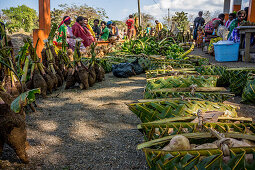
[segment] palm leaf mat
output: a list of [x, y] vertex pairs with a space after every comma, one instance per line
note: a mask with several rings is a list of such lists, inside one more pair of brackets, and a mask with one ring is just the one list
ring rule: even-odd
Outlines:
[[155, 123], [151, 122], [149, 123], [144, 123], [140, 125], [139, 126], [140, 131], [141, 130], [144, 135], [145, 141], [148, 141], [161, 138], [167, 136], [180, 134], [189, 133], [197, 133], [201, 132], [201, 129], [213, 128], [214, 129], [221, 133], [231, 133], [236, 132], [238, 133], [254, 135], [255, 133], [255, 126], [252, 122], [248, 123], [235, 123], [237, 122], [229, 123], [220, 123], [222, 122], [214, 123], [206, 123], [201, 127], [198, 126], [198, 123], [183, 122], [179, 122], [159, 123]]
[[153, 100], [147, 102], [137, 103], [128, 104], [129, 109], [139, 117], [142, 122], [149, 122], [162, 119], [180, 116], [184, 116], [182, 117], [195, 115], [199, 109], [203, 112], [210, 111], [224, 111], [222, 112], [228, 111], [231, 117], [237, 117], [237, 113], [236, 112], [235, 107], [227, 104], [210, 102], [210, 101], [182, 100], [177, 100], [165, 99], [161, 101]]
[[145, 88], [145, 92], [146, 91], [157, 89], [167, 88], [186, 87], [190, 87], [191, 85], [195, 85], [198, 87], [216, 87], [216, 84], [219, 77], [217, 76], [204, 76], [186, 75], [182, 75], [178, 76], [169, 76], [161, 78], [157, 78], [147, 79], [147, 83]]
[[234, 94], [228, 92], [225, 88], [217, 87], [200, 87], [196, 88], [194, 93], [191, 93], [191, 89], [189, 88], [168, 88], [156, 90], [146, 91], [144, 94], [144, 98], [147, 99], [167, 98], [189, 97], [193, 97], [200, 98], [204, 100], [208, 100], [214, 102], [223, 102], [230, 98], [234, 96]]
[[196, 71], [189, 69], [191, 70], [184, 70], [186, 69], [180, 70], [176, 70], [176, 69], [174, 70], [152, 70], [146, 71], [146, 77], [147, 79], [161, 77], [169, 76], [180, 75], [198, 75], [200, 74]]

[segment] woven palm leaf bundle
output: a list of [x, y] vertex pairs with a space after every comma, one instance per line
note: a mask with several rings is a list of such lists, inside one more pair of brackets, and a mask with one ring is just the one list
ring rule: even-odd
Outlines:
[[182, 69], [166, 70], [150, 70], [146, 71], [146, 77], [147, 79], [152, 78], [163, 77], [167, 76], [182, 75], [199, 75], [199, 73], [194, 70], [196, 69], [192, 68], [185, 68], [187, 69]]
[[196, 67], [195, 69], [199, 74], [204, 75], [218, 75], [220, 76], [217, 82], [217, 86], [219, 86], [228, 87], [229, 85], [229, 81], [226, 70], [227, 68], [223, 66], [207, 65], [206, 66]]
[[208, 100], [214, 102], [223, 102], [232, 97], [234, 97], [234, 94], [228, 92], [225, 88], [219, 87], [197, 87], [192, 93], [192, 88], [170, 88], [158, 89], [144, 92], [144, 98], [147, 99], [169, 98], [189, 97], [193, 97], [198, 98], [205, 100]]
[[229, 80], [230, 84], [229, 88], [230, 87], [231, 92], [235, 93], [237, 95], [242, 95], [243, 90], [246, 85], [249, 73], [255, 73], [255, 68], [229, 68], [231, 69], [227, 69], [227, 77]]
[[216, 87], [217, 79], [218, 81], [219, 76], [205, 76], [187, 75], [182, 75], [178, 76], [169, 76], [161, 78], [157, 78], [147, 79], [147, 83], [145, 89], [145, 91], [155, 90], [156, 89], [169, 88], [186, 87], [190, 87], [191, 85], [195, 85], [198, 87]]
[[199, 109], [203, 112], [210, 111], [221, 111], [223, 112], [228, 111], [229, 116], [233, 117], [237, 117], [236, 108], [236, 107], [231, 105], [220, 103], [216, 103], [208, 101], [190, 100], [172, 99], [168, 98], [170, 99], [165, 99], [159, 100], [161, 99], [149, 100], [144, 100], [141, 102], [136, 103], [128, 104], [129, 109], [139, 117], [142, 122], [149, 122], [162, 119], [176, 117], [194, 116], [197, 112]]
[[[237, 118], [229, 118], [228, 120], [232, 122], [233, 123], [223, 123], [219, 121], [224, 121], [226, 117], [219, 117], [218, 122], [216, 123], [206, 123], [201, 126], [201, 127], [197, 124], [199, 123], [182, 122], [169, 122], [169, 120], [171, 121], [171, 118], [160, 121], [157, 121], [139, 124], [138, 127], [141, 130], [144, 135], [145, 141], [148, 141], [161, 138], [167, 136], [180, 134], [191, 133], [198, 133], [202, 131], [204, 130], [202, 129], [212, 128], [221, 133], [236, 133], [236, 132], [244, 134], [250, 134], [255, 135], [255, 124], [253, 123], [251, 118], [238, 118], [244, 121], [241, 122], [248, 122], [246, 123], [236, 123]], [[186, 121], [187, 120], [193, 120], [196, 118], [194, 117], [187, 117]], [[183, 118], [179, 118], [180, 121]], [[177, 116], [176, 119], [178, 118]]]
[[[195, 169], [206, 169], [210, 170], [219, 169], [245, 169], [250, 170], [254, 169], [255, 165], [254, 160], [255, 150], [255, 146], [245, 147], [237, 147], [229, 148], [229, 155], [225, 156], [223, 151], [220, 148], [216, 149], [202, 149], [194, 150], [172, 151], [165, 151], [161, 150], [169, 141], [174, 135], [173, 135], [151, 141], [140, 147], [144, 151], [148, 165], [150, 169], [188, 169], [186, 170]], [[199, 144], [201, 144], [205, 142], [209, 142], [215, 140], [210, 133], [187, 133], [182, 135], [185, 136], [192, 142]], [[238, 134], [238, 136], [234, 133], [226, 134], [226, 137], [238, 137], [242, 139], [243, 134]], [[254, 135], [246, 135], [251, 138], [254, 139]]]
[[183, 62], [181, 59], [180, 61], [176, 60], [177, 61], [152, 61], [151, 64], [150, 68], [151, 70], [160, 69], [165, 69], [180, 68], [192, 68], [195, 67], [191, 64], [185, 64], [188, 62], [184, 63]]
[[242, 102], [247, 103], [253, 103], [254, 105], [255, 101], [255, 75], [253, 74], [252, 74], [248, 76], [248, 79], [245, 87], [243, 91], [242, 98]]

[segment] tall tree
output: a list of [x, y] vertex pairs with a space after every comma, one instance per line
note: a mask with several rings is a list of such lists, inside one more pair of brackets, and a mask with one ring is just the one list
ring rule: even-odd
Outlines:
[[13, 7], [8, 8], [10, 9], [2, 9], [3, 17], [6, 23], [6, 27], [10, 33], [15, 32], [13, 31], [18, 31], [22, 28], [23, 29], [27, 32], [30, 32], [36, 25], [38, 21], [38, 16], [37, 18], [36, 10], [32, 9], [25, 5], [21, 5], [23, 6]]
[[188, 29], [189, 23], [187, 13], [186, 13], [182, 11], [183, 12], [176, 12], [174, 16], [172, 17], [172, 21], [173, 21], [177, 24], [177, 28], [182, 31], [184, 31]]
[[89, 23], [92, 24], [94, 19], [104, 20], [104, 19], [108, 18], [104, 9], [102, 8], [97, 8], [91, 7], [85, 4], [83, 5], [74, 5], [60, 4], [58, 9], [56, 9], [54, 8], [51, 12], [51, 20], [54, 24], [55, 23], [59, 24], [64, 16], [69, 16], [72, 18], [72, 22], [75, 22], [76, 18], [79, 16], [87, 17], [89, 19]]

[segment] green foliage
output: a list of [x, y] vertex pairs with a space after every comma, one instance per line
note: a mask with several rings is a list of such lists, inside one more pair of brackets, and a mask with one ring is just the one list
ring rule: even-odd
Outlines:
[[15, 113], [19, 113], [21, 111], [22, 107], [27, 106], [25, 105], [30, 104], [35, 101], [35, 94], [40, 93], [40, 89], [35, 89], [28, 91], [21, 94], [11, 103], [11, 108]]
[[52, 23], [56, 23], [59, 24], [62, 20], [64, 16], [70, 16], [72, 20], [72, 24], [75, 23], [76, 18], [79, 16], [87, 17], [89, 20], [89, 24], [92, 25], [93, 25], [93, 20], [96, 19], [102, 20], [106, 18], [108, 18], [104, 9], [102, 8], [97, 8], [91, 7], [85, 4], [83, 5], [74, 5], [60, 4], [59, 7], [59, 9], [55, 9], [55, 7], [51, 12], [51, 19]]
[[174, 39], [170, 37], [164, 39], [160, 41], [153, 37], [151, 38], [145, 37], [140, 39], [127, 41], [122, 45], [122, 52], [124, 52], [132, 54], [139, 54], [143, 53], [147, 55], [164, 55], [162, 56], [169, 55], [178, 55], [182, 54], [183, 50], [183, 49], [176, 44], [175, 43]]
[[182, 31], [186, 30], [187, 27], [189, 22], [188, 21], [187, 13], [186, 13], [182, 11], [183, 12], [177, 12], [176, 11], [175, 16], [171, 17], [173, 18], [171, 19], [177, 23], [177, 28]]
[[6, 19], [6, 26], [7, 28], [10, 33], [17, 31], [19, 31], [21, 28], [25, 30], [23, 31], [29, 32], [34, 28], [35, 28], [38, 18], [36, 12], [36, 10], [30, 8], [25, 5], [21, 5], [23, 6], [13, 7], [8, 8], [10, 9], [3, 9], [2, 12]]

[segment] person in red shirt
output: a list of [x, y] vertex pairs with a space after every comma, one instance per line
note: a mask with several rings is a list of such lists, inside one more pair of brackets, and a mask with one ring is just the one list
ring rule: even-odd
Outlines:
[[133, 19], [133, 15], [129, 15], [129, 19], [126, 21], [127, 29], [127, 35], [128, 39], [131, 39], [135, 37], [136, 35], [135, 24], [135, 20]]

